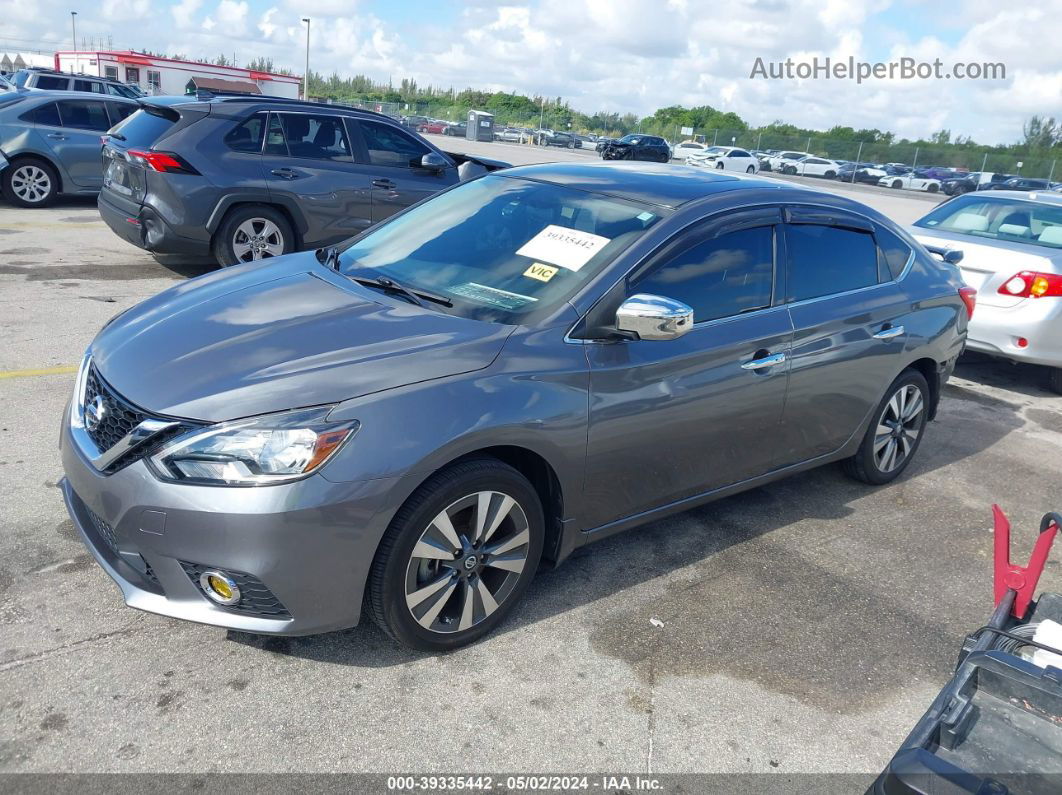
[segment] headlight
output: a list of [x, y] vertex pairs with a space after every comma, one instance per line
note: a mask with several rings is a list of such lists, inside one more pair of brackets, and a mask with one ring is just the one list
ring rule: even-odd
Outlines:
[[173, 440], [151, 457], [150, 461], [157, 475], [164, 480], [213, 485], [258, 486], [289, 482], [308, 475], [326, 462], [359, 427], [358, 421], [327, 422], [330, 407], [303, 409], [225, 423], [191, 432]]

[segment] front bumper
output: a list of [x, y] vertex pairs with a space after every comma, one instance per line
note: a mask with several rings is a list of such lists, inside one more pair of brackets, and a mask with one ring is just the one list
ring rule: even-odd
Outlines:
[[[1062, 298], [1045, 297], [1041, 298], [1027, 298], [1010, 307], [997, 307], [978, 303], [968, 329], [967, 349], [1022, 362], [1062, 368]], [[1027, 347], [1018, 347], [1017, 341], [1019, 337], [1027, 340]]]
[[[60, 484], [70, 516], [94, 558], [119, 586], [127, 605], [149, 612], [252, 633], [295, 635], [319, 633], [357, 625], [365, 583], [378, 542], [390, 517], [378, 516], [378, 508], [395, 480], [383, 479], [351, 483], [332, 483], [318, 474], [294, 483], [258, 488], [207, 487], [165, 483], [155, 478], [142, 460], [109, 475], [100, 474], [83, 456], [64, 421], [60, 444], [65, 476]], [[224, 607], [209, 600], [199, 586], [196, 566], [220, 569], [243, 576], [250, 600], [241, 607]]]

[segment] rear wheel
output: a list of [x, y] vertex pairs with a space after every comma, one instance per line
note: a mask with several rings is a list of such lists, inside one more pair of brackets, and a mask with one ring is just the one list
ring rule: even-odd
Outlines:
[[46, 207], [53, 203], [59, 191], [59, 180], [57, 172], [49, 163], [37, 158], [22, 158], [16, 160], [2, 172], [2, 191], [5, 198], [11, 203], [19, 207], [34, 208]]
[[1049, 368], [1048, 373], [1048, 382], [1052, 390], [1059, 394], [1062, 394], [1062, 368]]
[[250, 205], [237, 208], [228, 214], [215, 235], [212, 246], [214, 257], [223, 267], [280, 256], [294, 251], [294, 236], [290, 223], [280, 211], [264, 205]]
[[538, 566], [544, 539], [544, 520], [541, 504], [533, 487], [519, 472], [494, 458], [485, 458], [462, 462], [438, 472], [423, 484], [395, 515], [377, 551], [369, 577], [367, 600], [374, 621], [395, 640], [415, 650], [441, 652], [467, 645], [493, 630], [521, 599]]
[[853, 478], [872, 485], [889, 483], [901, 474], [913, 458], [921, 442], [929, 412], [929, 388], [925, 377], [918, 371], [907, 369], [890, 386], [880, 404], [856, 454], [842, 462], [846, 473]]
[[828, 179], [832, 179], [836, 177], [836, 172], [832, 170], [827, 170], [824, 175], [824, 177]]

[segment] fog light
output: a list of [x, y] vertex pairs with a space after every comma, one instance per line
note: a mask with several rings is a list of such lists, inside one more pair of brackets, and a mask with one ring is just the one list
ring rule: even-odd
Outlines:
[[234, 580], [223, 572], [212, 570], [201, 573], [199, 580], [201, 587], [208, 597], [221, 605], [233, 605], [240, 601], [241, 596], [239, 588]]

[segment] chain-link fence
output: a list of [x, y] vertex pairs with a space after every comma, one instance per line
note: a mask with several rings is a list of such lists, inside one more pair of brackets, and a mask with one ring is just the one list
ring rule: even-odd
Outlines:
[[1062, 162], [1057, 154], [1021, 154], [992, 152], [982, 148], [960, 145], [929, 145], [836, 139], [819, 136], [786, 136], [763, 131], [694, 129], [692, 135], [682, 135], [682, 128], [675, 128], [667, 137], [674, 142], [692, 139], [711, 145], [739, 146], [746, 149], [805, 152], [823, 158], [880, 164], [896, 163], [918, 168], [934, 166], [972, 171], [983, 171], [1062, 181]]

